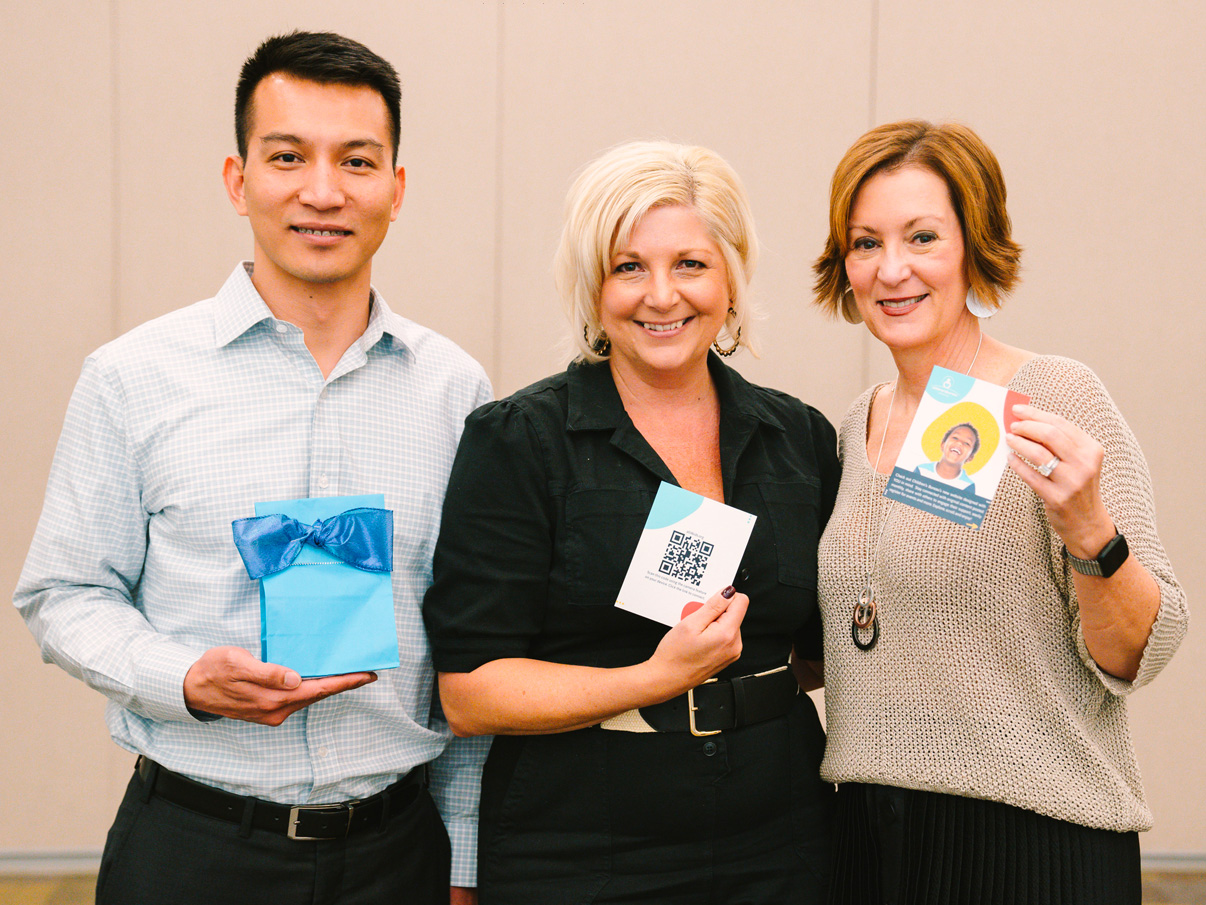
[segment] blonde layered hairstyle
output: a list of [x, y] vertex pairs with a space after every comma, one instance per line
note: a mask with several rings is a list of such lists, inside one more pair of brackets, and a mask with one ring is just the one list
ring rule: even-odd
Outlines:
[[554, 263], [556, 286], [573, 329], [572, 339], [580, 360], [598, 362], [607, 358], [594, 347], [603, 337], [599, 314], [600, 293], [615, 248], [627, 243], [635, 226], [648, 211], [657, 207], [681, 205], [694, 209], [720, 250], [727, 266], [731, 311], [721, 332], [726, 346], [733, 342], [751, 349], [750, 327], [753, 316], [748, 286], [757, 262], [758, 244], [746, 192], [735, 172], [722, 158], [706, 148], [659, 142], [632, 142], [615, 147], [588, 164], [578, 176], [567, 195], [565, 224]]
[[861, 186], [878, 173], [911, 166], [928, 169], [944, 180], [963, 233], [965, 275], [971, 288], [982, 302], [996, 310], [1017, 283], [1021, 249], [1011, 238], [1011, 223], [1006, 208], [1006, 187], [997, 158], [971, 128], [953, 122], [937, 126], [917, 119], [878, 126], [860, 137], [843, 156], [833, 176], [830, 199], [829, 234], [823, 254], [815, 262], [814, 302], [834, 317], [839, 313], [850, 323], [860, 323], [845, 268], [845, 259], [850, 250], [849, 220]]

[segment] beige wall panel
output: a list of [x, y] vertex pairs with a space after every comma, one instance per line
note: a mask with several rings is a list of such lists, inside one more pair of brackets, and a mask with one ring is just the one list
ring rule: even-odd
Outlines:
[[121, 329], [215, 293], [238, 259], [251, 257], [250, 229], [229, 205], [220, 178], [223, 159], [234, 152], [233, 97], [240, 65], [264, 37], [296, 29], [333, 30], [362, 41], [395, 65], [404, 84], [399, 163], [407, 168], [408, 190], [402, 210], [374, 263], [374, 281], [395, 310], [451, 336], [489, 367], [492, 355], [493, 229], [497, 14], [492, 3], [375, 4], [367, 7], [314, 2], [263, 2], [237, 5], [237, 26], [215, 8], [126, 0], [120, 6], [119, 67], [121, 230]]
[[764, 245], [763, 260], [753, 286], [767, 316], [760, 329], [763, 361], [741, 354], [732, 361], [755, 379], [793, 391], [837, 418], [858, 388], [861, 336], [829, 324], [809, 307], [812, 262], [823, 236], [829, 171], [847, 137], [864, 129], [868, 119], [870, 3], [766, 2], [737, 7], [727, 2], [619, 2], [577, 5], [507, 4], [504, 9], [502, 184], [500, 247], [501, 300], [499, 392], [508, 392], [563, 367], [567, 358], [557, 346], [567, 330], [552, 286], [551, 263], [561, 225], [563, 200], [574, 173], [604, 148], [634, 138], [662, 138], [710, 146], [730, 161], [746, 183]]
[[[112, 136], [110, 16], [107, 6], [52, 2], [39, 8], [28, 4], [8, 10], [0, 43], [7, 73], [0, 87], [5, 126], [0, 141], [11, 164], [0, 177], [11, 221], [3, 267], [3, 313], [10, 342], [3, 359], [2, 456], [7, 475], [5, 497], [7, 516], [0, 531], [0, 584], [8, 593], [15, 584], [41, 507], [42, 493], [65, 408], [84, 355], [112, 336]], [[0, 822], [0, 850], [31, 851], [95, 846], [97, 820], [109, 820], [116, 800], [102, 778], [84, 799], [70, 781], [74, 776], [104, 775], [107, 762], [117, 755], [102, 724], [100, 698], [56, 668], [41, 665], [35, 644], [14, 610], [7, 606], [0, 621], [0, 684], [5, 690], [0, 729], [8, 743], [0, 747], [0, 790], [13, 818]]]
[[[1206, 318], [1201, 309], [1201, 265], [1206, 259], [1206, 184], [1199, 153], [1206, 141], [1206, 60], [1201, 53], [1206, 11], [1200, 4], [1166, 2], [1083, 4], [1014, 3], [979, 8], [945, 0], [927, 5], [883, 4], [879, 11], [877, 121], [913, 117], [962, 120], [977, 129], [999, 156], [1007, 179], [1016, 238], [1025, 246], [1023, 284], [989, 330], [1002, 339], [1036, 351], [1069, 355], [1086, 362], [1100, 374], [1140, 439], [1153, 473], [1163, 539], [1193, 606], [1200, 606], [1206, 586], [1206, 566], [1199, 552], [1203, 449]], [[1157, 826], [1142, 838], [1145, 851], [1206, 851], [1204, 808], [1206, 727], [1200, 712], [1206, 689], [1206, 638], [1194, 631], [1166, 673], [1132, 699], [1132, 728]]]

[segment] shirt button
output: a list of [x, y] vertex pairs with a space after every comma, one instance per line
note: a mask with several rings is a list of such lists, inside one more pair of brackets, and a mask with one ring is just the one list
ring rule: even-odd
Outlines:
[[706, 756], [711, 757], [715, 755], [717, 751], [717, 746], [713, 741], [708, 741], [703, 746], [703, 751]]
[[276, 332], [283, 334], [287, 332], [288, 330], [287, 326], [283, 324], [277, 324], [275, 327]]
[[320, 758], [326, 758], [328, 754], [328, 748], [325, 746], [323, 746], [318, 749], [318, 754]]
[[317, 483], [318, 487], [322, 489], [326, 489], [329, 485], [329, 478], [324, 474], [318, 477]]
[[749, 577], [749, 573], [748, 569], [742, 568], [739, 572], [737, 577], [739, 581], [744, 582], [748, 581]]

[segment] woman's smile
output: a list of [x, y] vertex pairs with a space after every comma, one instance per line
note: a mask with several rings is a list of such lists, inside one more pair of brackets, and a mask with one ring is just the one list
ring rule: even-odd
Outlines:
[[683, 326], [692, 318], [688, 317], [669, 323], [657, 323], [636, 321], [647, 330], [656, 333], [667, 333]]
[[892, 316], [898, 316], [910, 313], [918, 305], [926, 299], [929, 294], [923, 294], [906, 298], [881, 299], [877, 304], [883, 308], [888, 315]]

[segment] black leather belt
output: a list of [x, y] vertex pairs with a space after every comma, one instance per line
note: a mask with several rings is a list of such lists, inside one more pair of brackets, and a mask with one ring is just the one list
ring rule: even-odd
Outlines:
[[640, 716], [654, 729], [661, 732], [689, 732], [698, 736], [709, 735], [782, 716], [789, 712], [799, 692], [798, 682], [791, 670], [785, 666], [768, 672], [726, 680], [713, 679], [669, 701], [639, 709]]
[[234, 794], [195, 781], [166, 769], [145, 757], [139, 757], [135, 769], [146, 785], [145, 795], [154, 795], [186, 809], [240, 825], [245, 834], [252, 828], [278, 833], [297, 840], [325, 840], [343, 838], [368, 830], [382, 828], [391, 817], [403, 811], [416, 800], [424, 782], [425, 767], [416, 768], [387, 788], [364, 800], [333, 804], [291, 806]]

